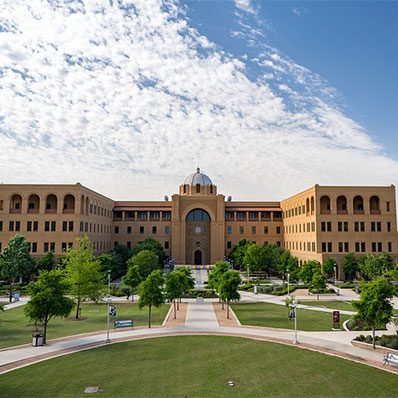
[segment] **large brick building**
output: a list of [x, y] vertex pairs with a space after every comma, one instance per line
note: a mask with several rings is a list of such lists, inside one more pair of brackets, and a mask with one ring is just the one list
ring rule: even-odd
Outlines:
[[95, 254], [107, 252], [118, 243], [130, 247], [149, 236], [161, 242], [167, 254], [173, 256], [177, 264], [211, 264], [228, 254], [233, 245], [245, 238], [258, 244], [271, 243], [283, 246], [302, 261], [315, 259], [321, 262], [328, 256], [334, 257], [339, 264], [347, 252], [352, 252], [359, 256], [367, 253], [378, 254], [388, 251], [394, 258], [398, 258], [395, 187], [329, 187], [316, 185], [309, 189], [280, 202], [234, 202], [217, 193], [217, 189], [208, 176], [198, 171], [188, 176], [180, 187], [179, 194], [173, 195], [170, 201], [147, 202], [139, 201], [115, 201], [89, 189], [78, 183], [74, 185], [22, 185], [0, 184], [0, 252], [8, 243], [9, 239], [17, 233], [25, 235], [31, 244], [32, 254], [39, 256], [52, 249], [58, 256], [71, 245], [77, 236], [88, 235], [93, 243]]

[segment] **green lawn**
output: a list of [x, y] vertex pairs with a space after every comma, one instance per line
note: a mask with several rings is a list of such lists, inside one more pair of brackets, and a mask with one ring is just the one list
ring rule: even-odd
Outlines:
[[304, 305], [320, 307], [323, 307], [331, 309], [340, 310], [351, 311], [355, 311], [352, 306], [350, 302], [338, 301], [337, 300], [331, 301], [311, 301], [303, 300], [298, 302], [303, 305]]
[[[107, 304], [83, 304], [81, 316], [86, 319], [77, 321], [68, 319], [55, 318], [48, 323], [47, 338], [48, 339], [95, 331], [105, 330], [107, 326]], [[23, 307], [18, 307], [0, 313], [0, 348], [3, 348], [31, 342], [31, 334], [35, 329], [33, 324], [24, 316]], [[122, 304], [116, 304], [117, 310], [117, 317], [110, 317], [113, 327], [113, 321], [120, 320], [133, 319], [134, 326], [144, 326], [148, 324], [148, 311], [146, 306], [143, 310], [139, 309], [137, 303], [124, 303]], [[155, 325], [161, 325], [169, 309], [169, 305], [163, 305], [161, 308], [152, 308], [152, 323]], [[74, 311], [70, 314], [73, 318]]]
[[[242, 325], [246, 325], [266, 327], [290, 329], [294, 329], [294, 320], [288, 320], [288, 309], [282, 305], [266, 303], [241, 303], [231, 305], [234, 311]], [[298, 309], [297, 312], [297, 329], [305, 331], [331, 331], [333, 324], [332, 317], [332, 313], [321, 312], [312, 310]], [[340, 314], [341, 324], [351, 316]]]
[[[203, 397], [207, 398], [236, 397], [252, 398], [265, 397], [386, 397], [396, 396], [397, 375], [346, 360], [294, 347], [273, 343], [233, 337], [201, 336], [179, 336], [120, 343], [48, 360], [4, 374], [0, 376], [0, 389], [3, 397], [85, 397], [84, 391], [87, 386], [97, 386], [103, 391], [97, 395], [103, 397], [142, 397], [161, 398], [174, 397]], [[228, 381], [234, 381], [234, 387], [228, 387]]]

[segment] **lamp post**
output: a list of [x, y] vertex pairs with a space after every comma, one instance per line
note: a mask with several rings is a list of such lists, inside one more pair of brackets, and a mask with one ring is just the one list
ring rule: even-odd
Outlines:
[[107, 337], [105, 341], [107, 343], [111, 342], [110, 337], [109, 339], [109, 335], [110, 313], [109, 315], [110, 309], [110, 305], [111, 301], [110, 294], [110, 280], [111, 272], [112, 271], [108, 270], [108, 290], [107, 303], [108, 303], [107, 310]]
[[247, 274], [248, 284], [249, 282], [249, 264], [247, 264]]
[[288, 272], [287, 277], [288, 275], [288, 297], [290, 297], [290, 289], [289, 285], [290, 279], [290, 275], [289, 270], [287, 270]]
[[337, 287], [337, 265], [335, 262], [333, 269], [334, 269], [335, 280], [335, 284]]
[[293, 302], [293, 306], [295, 314], [294, 321], [295, 319], [295, 339], [292, 343], [296, 345], [300, 343], [299, 342], [297, 338], [297, 307], [298, 303], [296, 299]]

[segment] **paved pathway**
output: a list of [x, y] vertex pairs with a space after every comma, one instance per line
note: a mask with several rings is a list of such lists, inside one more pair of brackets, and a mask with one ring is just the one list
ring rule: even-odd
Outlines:
[[212, 301], [214, 300], [209, 300], [197, 299], [196, 302], [190, 302], [188, 307], [185, 324], [185, 328], [188, 330], [215, 330], [219, 327], [216, 315], [213, 308]]

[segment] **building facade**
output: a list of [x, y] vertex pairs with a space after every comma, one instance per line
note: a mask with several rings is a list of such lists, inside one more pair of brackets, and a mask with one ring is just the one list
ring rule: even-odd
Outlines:
[[74, 185], [0, 185], [0, 251], [4, 250], [10, 240], [17, 232], [25, 235], [31, 244], [32, 255], [40, 256], [51, 250], [57, 255], [61, 255], [80, 236], [89, 236], [96, 254], [107, 252], [118, 244], [130, 247], [150, 236], [159, 241], [163, 246], [167, 255], [174, 257], [176, 264], [212, 264], [226, 256], [234, 245], [244, 238], [261, 245], [265, 243], [280, 245], [291, 251], [301, 262], [312, 259], [322, 262], [330, 255], [340, 263], [347, 252], [351, 252], [357, 255], [390, 253], [394, 259], [398, 257], [395, 187], [330, 187], [317, 185], [280, 202], [235, 202], [216, 192], [217, 188], [208, 177], [198, 170], [188, 176], [170, 201], [115, 201], [89, 189], [78, 183]]

